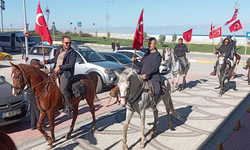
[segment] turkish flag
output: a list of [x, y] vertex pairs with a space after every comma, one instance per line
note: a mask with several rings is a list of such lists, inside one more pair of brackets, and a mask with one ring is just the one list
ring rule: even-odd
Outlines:
[[230, 18], [232, 19], [228, 21], [224, 24], [225, 26], [229, 24], [235, 20], [236, 20], [238, 12], [238, 7], [236, 7], [235, 11], [232, 18]]
[[142, 9], [139, 19], [137, 24], [135, 33], [133, 42], [132, 47], [137, 50], [138, 50], [142, 47], [143, 43], [143, 13], [144, 9]]
[[221, 30], [223, 28], [219, 27], [218, 29], [215, 29], [209, 33], [209, 38], [211, 39], [215, 38], [220, 37], [222, 33]]
[[243, 28], [241, 24], [240, 20], [238, 20], [234, 22], [229, 28], [230, 32], [237, 31]]
[[183, 37], [186, 42], [190, 42], [192, 37], [192, 33], [193, 29], [191, 27], [191, 29], [183, 33]]
[[42, 37], [44, 41], [46, 41], [52, 45], [52, 41], [51, 36], [46, 23], [40, 6], [40, 2], [39, 1], [37, 9], [36, 22], [36, 27], [35, 29], [38, 34]]

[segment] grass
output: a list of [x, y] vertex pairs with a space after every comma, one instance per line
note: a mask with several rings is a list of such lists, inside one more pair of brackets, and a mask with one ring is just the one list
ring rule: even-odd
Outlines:
[[[104, 39], [103, 37], [81, 37], [81, 39], [80, 39], [77, 37], [71, 37], [74, 41], [82, 43], [89, 43], [98, 44], [111, 45], [111, 43], [114, 39], [115, 41], [119, 40], [120, 41], [120, 45], [123, 46], [131, 46], [133, 41], [134, 40], [127, 39], [109, 38]], [[193, 52], [197, 52], [212, 53], [213, 51], [213, 49], [212, 44], [190, 44], [190, 51]], [[245, 46], [237, 46], [237, 50], [240, 54], [244, 54], [245, 50]], [[174, 49], [174, 48], [177, 43], [173, 43], [169, 42], [170, 43], [164, 43], [164, 45], [168, 45], [170, 47], [168, 48]], [[164, 48], [158, 42], [158, 44], [157, 48], [160, 49]], [[250, 54], [250, 49], [248, 46], [247, 53], [249, 56]], [[147, 47], [147, 42], [144, 42], [143, 45]], [[215, 45], [216, 48], [219, 48], [219, 45]], [[187, 45], [188, 47], [188, 44]]]

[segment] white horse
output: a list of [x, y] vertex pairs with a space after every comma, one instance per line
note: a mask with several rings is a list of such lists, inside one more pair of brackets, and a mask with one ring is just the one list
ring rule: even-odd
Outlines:
[[186, 76], [188, 71], [190, 67], [190, 63], [188, 60], [188, 66], [186, 71], [185, 73], [185, 68], [182, 68], [181, 65], [180, 61], [177, 58], [176, 59], [172, 50], [166, 50], [166, 53], [165, 58], [169, 64], [168, 66], [170, 67], [171, 76], [172, 82], [172, 90], [170, 91], [174, 92], [174, 77], [176, 77], [176, 87], [180, 86], [178, 84], [178, 83], [180, 75], [183, 75], [183, 81], [182, 86], [180, 90], [184, 90], [184, 89], [186, 85]]
[[[144, 147], [145, 139], [144, 131], [145, 127], [145, 113], [147, 108], [152, 108], [154, 113], [154, 125], [150, 133], [152, 139], [157, 127], [158, 112], [157, 108], [153, 110], [154, 102], [154, 101], [149, 94], [147, 88], [147, 82], [142, 79], [140, 75], [139, 75], [134, 71], [130, 71], [132, 70], [128, 69], [119, 74], [115, 72], [118, 78], [119, 78], [117, 86], [119, 87], [121, 99], [121, 104], [127, 108], [126, 115], [126, 119], [124, 124], [123, 141], [123, 148], [124, 150], [128, 149], [127, 142], [127, 134], [128, 126], [132, 117], [133, 113], [136, 112], [140, 115], [141, 123], [140, 127], [141, 129], [141, 138], [140, 147], [142, 148]], [[172, 127], [170, 115], [170, 111], [172, 111], [174, 116], [179, 119], [181, 118], [177, 113], [174, 108], [171, 97], [170, 86], [169, 82], [166, 78], [162, 76], [162, 83], [163, 81], [165, 88], [166, 86], [166, 92], [160, 96], [160, 97], [157, 103], [159, 103], [162, 99], [165, 106], [167, 112], [168, 126], [171, 130], [173, 128]]]

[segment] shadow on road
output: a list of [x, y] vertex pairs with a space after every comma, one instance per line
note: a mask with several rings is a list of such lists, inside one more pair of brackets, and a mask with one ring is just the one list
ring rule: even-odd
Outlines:
[[66, 150], [72, 150], [80, 144], [78, 143], [71, 143], [73, 144], [69, 144], [58, 148], [53, 149], [56, 150], [63, 150], [61, 149]]
[[8, 65], [0, 65], [0, 70], [2, 68], [6, 68], [11, 67], [11, 65], [7, 66]]

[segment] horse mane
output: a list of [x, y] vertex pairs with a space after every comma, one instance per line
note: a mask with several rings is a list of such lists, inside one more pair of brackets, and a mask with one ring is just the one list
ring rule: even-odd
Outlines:
[[37, 68], [33, 66], [25, 64], [19, 64], [19, 66], [21, 66], [23, 68], [28, 68], [33, 70], [37, 73], [43, 77], [43, 79], [49, 78], [48, 77], [48, 75], [44, 72]]

